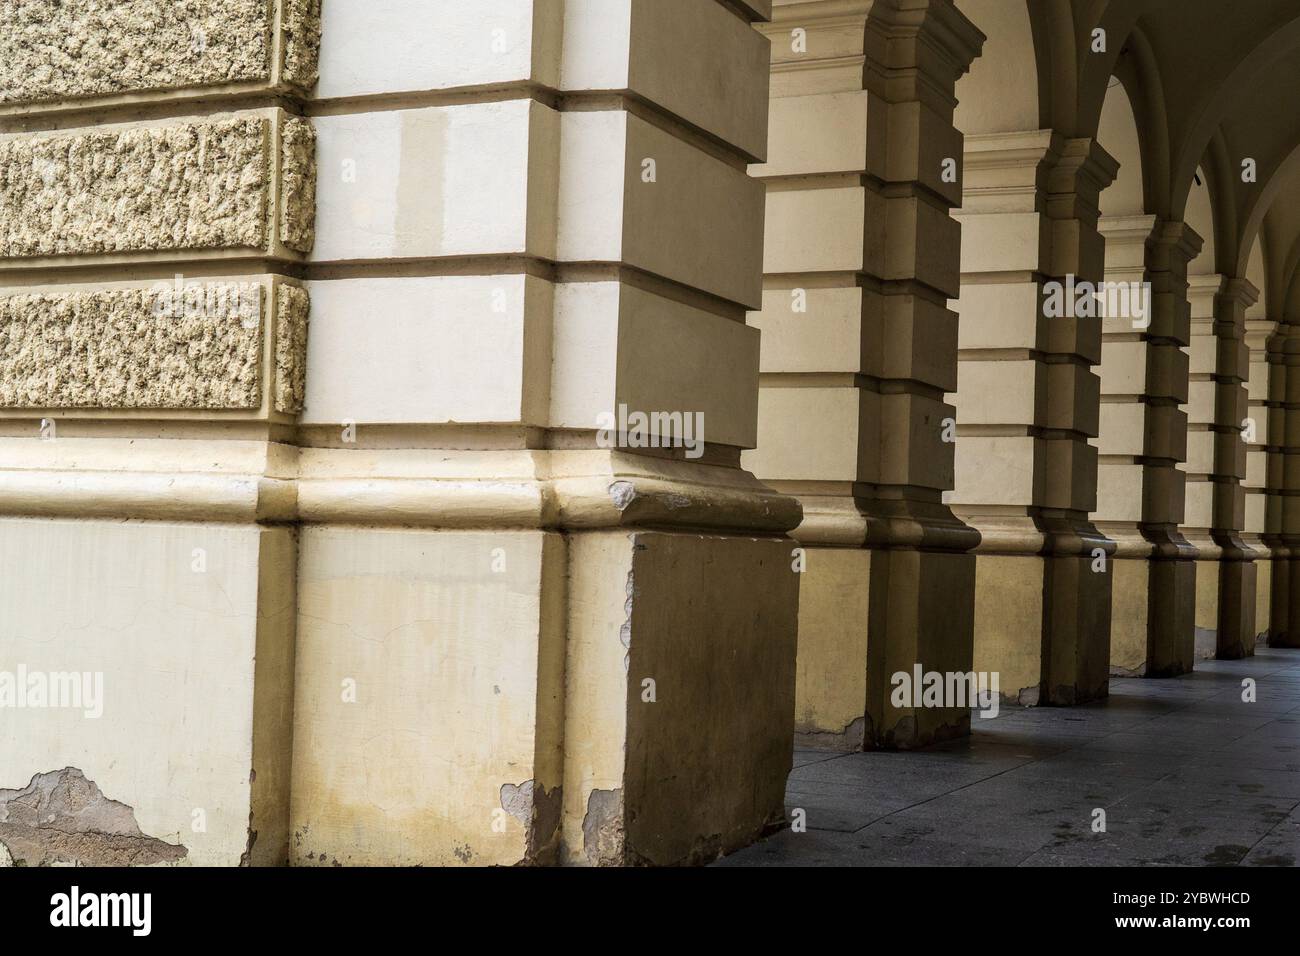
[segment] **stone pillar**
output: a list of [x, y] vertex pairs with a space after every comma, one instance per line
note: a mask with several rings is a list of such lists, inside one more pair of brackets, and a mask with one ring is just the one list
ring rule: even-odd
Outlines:
[[1279, 556], [1274, 550], [1272, 532], [1278, 527], [1270, 518], [1271, 484], [1269, 477], [1270, 460], [1281, 447], [1282, 429], [1278, 414], [1280, 403], [1274, 396], [1272, 377], [1274, 368], [1268, 345], [1277, 332], [1278, 323], [1265, 319], [1247, 319], [1245, 339], [1249, 352], [1248, 401], [1247, 426], [1243, 431], [1247, 454], [1244, 487], [1245, 494], [1243, 542], [1256, 554], [1255, 643], [1267, 643], [1272, 630], [1273, 563]]
[[955, 512], [979, 530], [982, 540], [976, 555], [975, 669], [1000, 672], [1003, 696], [1022, 703], [1074, 704], [1105, 696], [1108, 686], [1112, 543], [1092, 525], [1088, 514], [1096, 507], [1097, 450], [1087, 441], [1098, 434], [1098, 377], [1091, 369], [1101, 360], [1101, 319], [1065, 305], [1074, 281], [1101, 281], [1104, 269], [1103, 239], [1097, 230], [1097, 195], [1113, 179], [1118, 166], [1096, 143], [1041, 130], [967, 138], [962, 222], [963, 235], [956, 469]]
[[[299, 113], [315, 79], [318, 25], [309, 2], [240, 2], [179, 5], [124, 1], [95, 9], [49, 0], [23, 0], [0, 33], [0, 531], [0, 660], [5, 671], [79, 676], [80, 706], [5, 707], [0, 744], [0, 789], [47, 795], [48, 817], [7, 827], [0, 841], [18, 864], [281, 864], [288, 856], [297, 538], [294, 532], [293, 446], [282, 443], [302, 408], [309, 295], [300, 273], [313, 248], [314, 131]], [[107, 804], [111, 825], [74, 842], [65, 831]]]
[[[1273, 543], [1275, 559], [1272, 587], [1273, 600], [1270, 615], [1274, 624], [1270, 639], [1270, 646], [1300, 647], [1300, 551], [1300, 326], [1283, 321], [1270, 347], [1270, 356], [1274, 360], [1271, 392], [1279, 402], [1274, 414], [1280, 419], [1280, 446], [1270, 461], [1271, 484], [1277, 491], [1273, 505], [1278, 529]], [[1279, 555], [1285, 555], [1285, 561], [1279, 560]]]
[[775, 22], [763, 30], [773, 42], [769, 161], [750, 170], [767, 185], [764, 309], [753, 318], [762, 330], [759, 450], [746, 454], [746, 465], [778, 489], [800, 497], [805, 519], [796, 532], [806, 563], [801, 579], [795, 730], [806, 744], [835, 748], [910, 747], [969, 732], [969, 706], [919, 707], [911, 694], [895, 700], [895, 673], [970, 671], [974, 561], [965, 553], [978, 539], [940, 500], [952, 477], [951, 416], [943, 394], [955, 388], [957, 316], [946, 305], [958, 292], [959, 228], [948, 212], [960, 199], [961, 135], [953, 128], [954, 85], [978, 51], [983, 38], [948, 1], [852, 0], [846, 3], [794, 2], [777, 7]]
[[[791, 752], [798, 575], [791, 570], [798, 502], [768, 490], [738, 465], [757, 437], [758, 335], [745, 313], [760, 308], [763, 189], [745, 171], [765, 154], [769, 47], [752, 25], [771, 11], [762, 0], [503, 0], [490, 4], [325, 3], [278, 2], [268, 24], [262, 1], [212, 4], [232, 31], [203, 39], [201, 23], [164, 23], [157, 38], [125, 26], [146, 2], [115, 5], [124, 25], [86, 47], [86, 85], [35, 111], [6, 104], [5, 169], [30, 169], [24, 180], [0, 179], [0, 218], [10, 224], [0, 266], [23, 289], [4, 293], [0, 509], [5, 521], [1, 648], [65, 670], [104, 661], [108, 705], [94, 730], [37, 721], [0, 741], [1, 787], [24, 786], [30, 774], [72, 765], [136, 811], [140, 826], [206, 863], [387, 864], [665, 864], [707, 861], [780, 824]], [[153, 310], [181, 270], [207, 287], [241, 280], [255, 289], [233, 314]], [[75, 14], [53, 0], [22, 5], [51, 20], [60, 77]], [[177, 51], [171, 74], [130, 45]], [[41, 65], [0, 56], [20, 80]], [[207, 834], [191, 835], [192, 810], [207, 809]], [[40, 441], [41, 418], [58, 420], [58, 440]], [[264, 74], [244, 75], [261, 42]]]
[[[1106, 280], [1116, 285], [1105, 296], [1108, 310], [1103, 327], [1100, 425], [1096, 524], [1117, 546], [1114, 563], [1110, 665], [1113, 675], [1168, 676], [1189, 672], [1193, 667], [1194, 550], [1178, 530], [1183, 516], [1184, 475], [1176, 466], [1186, 458], [1186, 415], [1178, 406], [1187, 401], [1189, 316], [1186, 268], [1201, 246], [1199, 238], [1183, 224], [1159, 222], [1152, 216], [1103, 219], [1100, 227], [1106, 243]], [[1149, 282], [1150, 302], [1143, 302], [1142, 283]]]
[[1255, 583], [1254, 554], [1241, 539], [1245, 515], [1245, 496], [1246, 442], [1242, 439], [1247, 417], [1246, 378], [1249, 371], [1249, 351], [1245, 341], [1245, 309], [1257, 299], [1259, 293], [1245, 280], [1209, 275], [1191, 278], [1192, 334], [1189, 393], [1187, 518], [1188, 537], [1198, 549], [1196, 630], [1198, 657], [1235, 659], [1252, 653], [1255, 633]]

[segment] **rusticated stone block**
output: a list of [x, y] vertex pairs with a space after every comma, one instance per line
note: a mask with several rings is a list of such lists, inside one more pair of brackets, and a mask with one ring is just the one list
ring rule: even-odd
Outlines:
[[296, 414], [303, 410], [305, 394], [306, 353], [309, 296], [306, 290], [298, 286], [283, 284], [278, 287], [277, 304], [277, 324], [275, 344], [275, 410], [283, 413]]
[[321, 0], [287, 0], [282, 20], [282, 29], [284, 36], [284, 80], [290, 84], [305, 90], [315, 85], [319, 74], [319, 59], [321, 28]]
[[[276, 252], [277, 239], [299, 251], [309, 250], [314, 237], [315, 139], [309, 121], [280, 114], [257, 114], [174, 124], [112, 127], [71, 135], [16, 135], [0, 138], [0, 258], [232, 249]], [[270, 218], [276, 204], [272, 189], [271, 139], [280, 135], [281, 196], [278, 238]]]
[[271, 299], [276, 331], [272, 391], [276, 411], [295, 412], [301, 408], [304, 378], [308, 297], [304, 289], [281, 281], [272, 287], [266, 279], [201, 281], [176, 289], [166, 283], [148, 287], [45, 291], [0, 295], [0, 408], [223, 410], [255, 411], [262, 408], [264, 337], [271, 329], [265, 305]]
[[[308, 90], [316, 81], [320, 30], [320, 0], [116, 0], [109, 2], [68, 2], [64, 0], [0, 0], [0, 104], [38, 104], [107, 95], [164, 91], [238, 83], [259, 83]], [[272, 63], [274, 30], [281, 32], [284, 63], [278, 68]]]
[[316, 134], [309, 120], [298, 118], [288, 118], [283, 125], [281, 149], [281, 238], [286, 245], [299, 252], [310, 252], [314, 244], [317, 167], [316, 162]]

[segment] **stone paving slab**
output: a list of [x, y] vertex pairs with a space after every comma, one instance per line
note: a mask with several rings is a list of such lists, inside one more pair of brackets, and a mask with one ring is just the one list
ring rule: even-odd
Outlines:
[[[972, 737], [913, 752], [834, 753], [798, 749], [787, 789], [787, 813], [802, 809], [806, 832], [784, 830], [717, 863], [726, 866], [1225, 866], [1294, 866], [1300, 857], [1300, 651], [1261, 647], [1252, 659], [1198, 662], [1196, 673], [1166, 680], [1113, 678], [1108, 699], [1077, 708], [1004, 708], [996, 719], [972, 718]], [[1255, 680], [1256, 701], [1242, 701], [1242, 679]], [[1098, 809], [1105, 812], [1105, 832], [1094, 832]]]

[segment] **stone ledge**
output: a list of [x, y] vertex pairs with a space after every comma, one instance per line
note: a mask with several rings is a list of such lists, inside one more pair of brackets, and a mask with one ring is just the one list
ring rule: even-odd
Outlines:
[[151, 470], [150, 441], [61, 439], [49, 443], [36, 438], [0, 440], [0, 515], [137, 518], [143, 520], [259, 521], [456, 529], [521, 528], [549, 530], [672, 529], [779, 538], [799, 523], [802, 511], [796, 499], [772, 491], [746, 472], [731, 468], [664, 461], [611, 451], [454, 452], [436, 449], [416, 452], [417, 461], [400, 452], [303, 449], [289, 455], [287, 447], [268, 443], [265, 463], [248, 460], [222, 472], [205, 452], [167, 449]]

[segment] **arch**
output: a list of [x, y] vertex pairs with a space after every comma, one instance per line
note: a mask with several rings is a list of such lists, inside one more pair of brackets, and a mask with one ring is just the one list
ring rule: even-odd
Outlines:
[[1191, 187], [1192, 173], [1216, 134], [1220, 123], [1234, 105], [1248, 98], [1258, 75], [1276, 61], [1300, 47], [1300, 17], [1296, 17], [1271, 33], [1240, 61], [1207, 101], [1177, 145], [1172, 180], [1177, 190], [1173, 198], [1173, 208], [1178, 209]]
[[[987, 37], [982, 54], [958, 83], [958, 105], [955, 112], [954, 125], [968, 135], [1015, 132], [1040, 128], [1044, 125], [1045, 105], [1050, 98], [1049, 72], [1040, 68], [1035, 34], [1026, 3], [1003, 0], [957, 0], [956, 6], [973, 23], [977, 24]], [[1026, 82], [1025, 71], [1035, 69], [1035, 82]]]
[[1281, 302], [1285, 320], [1295, 325], [1300, 317], [1300, 281], [1296, 281], [1300, 276], [1300, 235], [1293, 242], [1281, 271]]
[[1075, 14], [1068, 0], [1041, 0], [1028, 4], [1030, 20], [1033, 28], [1040, 86], [1048, 79], [1046, 95], [1040, 98], [1047, 111], [1041, 114], [1041, 126], [1056, 129], [1077, 136], [1079, 75], [1078, 64], [1081, 52], [1077, 39]]
[[1115, 181], [1100, 194], [1100, 210], [1103, 217], [1142, 216], [1148, 209], [1145, 169], [1137, 120], [1129, 95], [1120, 80], [1116, 77], [1108, 90], [1099, 123], [1098, 142], [1120, 165]]
[[[1166, 106], [1164, 85], [1150, 41], [1139, 24], [1132, 28], [1116, 62], [1114, 76], [1123, 87], [1139, 134], [1143, 176], [1144, 211], [1166, 219], [1176, 219], [1172, 212], [1171, 200], [1169, 118]], [[1112, 88], [1108, 87], [1102, 110], [1103, 122], [1112, 96]]]
[[1195, 170], [1182, 218], [1203, 240], [1201, 251], [1188, 265], [1188, 275], [1208, 275], [1217, 272], [1215, 251], [1216, 247], [1214, 224], [1214, 205], [1209, 176], [1202, 166]]
[[1247, 259], [1246, 278], [1260, 292], [1256, 302], [1247, 308], [1246, 317], [1247, 321], [1268, 319], [1268, 284], [1265, 263], [1265, 238], [1261, 233], [1251, 247]]
[[[1300, 144], [1297, 144], [1274, 172], [1248, 200], [1244, 211], [1242, 232], [1238, 253], [1240, 262], [1244, 260], [1260, 231], [1265, 217], [1270, 211], [1279, 195], [1293, 180], [1300, 176]], [[1290, 271], [1283, 278], [1289, 280]]]

